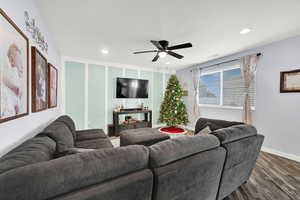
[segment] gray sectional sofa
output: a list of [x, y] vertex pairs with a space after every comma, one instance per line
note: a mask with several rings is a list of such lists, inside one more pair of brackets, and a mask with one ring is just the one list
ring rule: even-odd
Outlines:
[[211, 134], [215, 135], [219, 140], [222, 146], [226, 151], [226, 157], [223, 169], [222, 176], [219, 188], [218, 196], [218, 200], [220, 200], [224, 198], [234, 191], [240, 186], [244, 183], [247, 182], [253, 170], [263, 142], [264, 140], [264, 136], [257, 133], [256, 127], [250, 125], [246, 125], [240, 122], [234, 122], [222, 120], [216, 120], [212, 119], [200, 118], [197, 122], [195, 128], [196, 133], [206, 126], [209, 125], [213, 132]]
[[199, 119], [196, 126], [196, 131], [200, 130], [203, 126], [214, 124], [216, 129], [210, 134], [198, 134], [194, 136], [184, 136], [163, 141], [147, 147], [140, 145], [136, 145], [114, 148], [109, 139], [101, 129], [77, 131], [73, 120], [67, 116], [61, 116], [52, 123], [43, 131], [35, 137], [28, 140], [4, 156], [0, 160], [0, 199], [11, 200], [123, 200], [209, 200], [222, 199], [248, 180], [254, 165], [264, 136], [257, 135], [255, 127], [242, 124], [229, 124], [225, 121], [221, 122], [207, 119]]

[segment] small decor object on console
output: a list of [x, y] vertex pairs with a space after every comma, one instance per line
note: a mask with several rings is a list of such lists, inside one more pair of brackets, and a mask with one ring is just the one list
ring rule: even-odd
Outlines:
[[280, 84], [280, 91], [281, 93], [296, 92], [300, 92], [300, 69], [295, 70], [282, 72], [281, 71]]
[[29, 14], [26, 10], [24, 13], [26, 29], [29, 33], [31, 33], [33, 39], [44, 52], [48, 53], [48, 44], [45, 40], [44, 37], [40, 31], [40, 30], [36, 25], [35, 19], [30, 19]]
[[49, 90], [48, 97], [48, 106], [49, 108], [53, 108], [57, 106], [57, 86], [58, 74], [57, 70], [53, 65], [49, 63], [48, 66], [48, 86]]
[[48, 103], [47, 89], [48, 87], [47, 77], [48, 79], [47, 72], [48, 74], [47, 62], [46, 58], [34, 47], [32, 47], [32, 99], [32, 112], [38, 112], [47, 109]]
[[159, 120], [161, 123], [165, 123], [173, 129], [178, 126], [182, 125], [186, 125], [188, 122], [188, 116], [184, 102], [182, 100], [184, 93], [176, 76], [172, 75], [169, 80], [164, 97], [164, 99], [161, 105], [160, 111], [160, 115]]
[[25, 35], [9, 17], [5, 13], [1, 8], [0, 11], [0, 70], [0, 122], [3, 122], [15, 119], [24, 116], [28, 114], [28, 90], [29, 92], [28, 83], [28, 78], [29, 68], [28, 70], [29, 43], [28, 39]]

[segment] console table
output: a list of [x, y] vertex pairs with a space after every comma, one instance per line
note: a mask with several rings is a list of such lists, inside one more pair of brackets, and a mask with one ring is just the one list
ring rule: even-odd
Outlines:
[[[113, 128], [114, 136], [119, 136], [120, 132], [124, 130], [130, 129], [143, 128], [148, 127], [152, 128], [152, 110], [140, 110], [128, 109], [124, 109], [120, 111], [113, 111]], [[130, 114], [144, 114], [144, 120], [142, 120], [138, 122], [125, 124], [120, 124], [119, 121], [119, 116], [122, 115], [127, 115]]]

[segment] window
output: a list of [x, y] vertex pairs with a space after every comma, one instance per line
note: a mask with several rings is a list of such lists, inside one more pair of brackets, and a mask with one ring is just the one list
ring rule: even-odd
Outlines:
[[[199, 100], [200, 104], [229, 107], [242, 107], [244, 100], [245, 89], [242, 76], [240, 66], [235, 66], [237, 67], [227, 69], [225, 68], [217, 70], [213, 72], [208, 73], [204, 73], [201, 77], [200, 82]], [[255, 105], [255, 88], [253, 83], [250, 88], [250, 92], [251, 106], [254, 107]]]
[[199, 100], [200, 104], [206, 104], [219, 105], [220, 103], [220, 95], [221, 91], [220, 84], [220, 72], [216, 72], [216, 73], [209, 74], [201, 76], [200, 83], [200, 90], [199, 95], [200, 93], [200, 98]]

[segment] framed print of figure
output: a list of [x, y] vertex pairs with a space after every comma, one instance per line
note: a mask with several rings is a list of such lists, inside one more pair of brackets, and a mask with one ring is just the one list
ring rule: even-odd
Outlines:
[[48, 86], [49, 90], [48, 95], [48, 106], [49, 108], [53, 108], [57, 106], [57, 92], [58, 76], [58, 72], [57, 70], [52, 64], [48, 63]]
[[17, 26], [6, 14], [1, 8], [0, 11], [0, 122], [4, 122], [28, 115], [28, 69], [29, 47], [29, 42], [26, 36]]
[[31, 50], [32, 56], [32, 86], [32, 112], [38, 112], [47, 109], [48, 105], [48, 67], [46, 58], [38, 51], [36, 47], [32, 47], [32, 52]]

